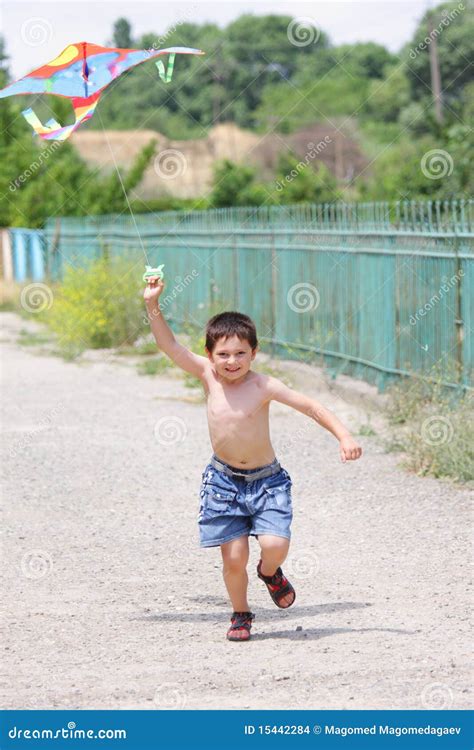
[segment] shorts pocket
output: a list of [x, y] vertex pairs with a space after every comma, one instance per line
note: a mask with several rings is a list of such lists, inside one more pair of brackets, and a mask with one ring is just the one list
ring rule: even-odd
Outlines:
[[202, 487], [201, 496], [202, 509], [206, 515], [215, 515], [224, 514], [230, 511], [232, 505], [237, 495], [237, 491], [226, 490], [214, 485], [207, 484]]
[[265, 494], [265, 505], [269, 508], [277, 508], [283, 510], [292, 506], [292, 501], [291, 490], [292, 484], [291, 479], [285, 477], [283, 481], [281, 481], [276, 485], [264, 486]]

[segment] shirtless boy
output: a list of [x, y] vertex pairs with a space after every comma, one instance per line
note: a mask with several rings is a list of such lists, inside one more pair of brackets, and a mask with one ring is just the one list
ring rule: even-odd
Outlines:
[[248, 577], [246, 569], [249, 557], [249, 535], [257, 537], [262, 556], [257, 567], [258, 577], [263, 580], [275, 605], [286, 609], [295, 601], [296, 591], [280, 569], [289, 551], [292, 514], [291, 479], [287, 471], [279, 464], [271, 444], [269, 430], [269, 407], [272, 400], [283, 403], [305, 414], [334, 435], [339, 442], [340, 457], [343, 462], [360, 458], [362, 449], [335, 415], [315, 400], [286, 386], [276, 378], [251, 371], [251, 365], [259, 348], [254, 322], [247, 316], [237, 312], [223, 312], [210, 319], [206, 326], [206, 357], [195, 354], [179, 343], [161, 313], [158, 300], [165, 284], [158, 276], [147, 280], [144, 297], [151, 326], [158, 347], [185, 371], [200, 379], [206, 395], [210, 439], [214, 453], [202, 475], [199, 521], [200, 543], [202, 547], [220, 546], [223, 562], [223, 577], [233, 608], [227, 639], [234, 641], [248, 641], [254, 615], [250, 610], [247, 598]]

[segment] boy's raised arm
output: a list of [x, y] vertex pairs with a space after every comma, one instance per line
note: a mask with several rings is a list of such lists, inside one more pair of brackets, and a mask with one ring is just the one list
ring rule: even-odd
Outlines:
[[336, 415], [317, 401], [287, 386], [278, 379], [273, 377], [267, 377], [267, 400], [274, 400], [287, 405], [307, 415], [333, 434], [340, 441], [340, 454], [342, 462], [359, 459], [363, 450], [352, 437], [349, 431], [336, 416]]
[[187, 372], [199, 378], [203, 376], [205, 369], [209, 363], [205, 357], [195, 354], [177, 341], [172, 331], [168, 325], [159, 307], [159, 297], [164, 287], [164, 282], [158, 277], [152, 277], [147, 280], [147, 286], [144, 291], [144, 298], [152, 332], [155, 338], [158, 348], [166, 354], [180, 367]]

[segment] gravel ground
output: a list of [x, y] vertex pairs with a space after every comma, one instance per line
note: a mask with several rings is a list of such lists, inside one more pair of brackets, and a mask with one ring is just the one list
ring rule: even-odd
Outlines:
[[[473, 493], [435, 480], [413, 476], [398, 467], [399, 456], [384, 453], [379, 436], [384, 424], [374, 411], [371, 422], [378, 435], [362, 438], [364, 457], [355, 464], [341, 465], [336, 440], [301, 414], [275, 402], [271, 408], [273, 442], [277, 456], [292, 476], [295, 511], [292, 548], [285, 569], [297, 589], [297, 602], [288, 612], [276, 609], [255, 573], [258, 545], [253, 539], [250, 566], [250, 601], [256, 616], [251, 643], [228, 643], [225, 638], [230, 610], [220, 572], [219, 551], [198, 548], [197, 519], [201, 473], [211, 454], [204, 405], [199, 392], [185, 387], [180, 373], [156, 377], [138, 376], [134, 359], [92, 351], [73, 364], [17, 342], [20, 328], [37, 329], [12, 313], [3, 313], [3, 514], [3, 618], [5, 626], [1, 704], [4, 708], [262, 708], [387, 709], [465, 708], [471, 705], [469, 682], [469, 506]], [[354, 383], [354, 399], [350, 398], [350, 379], [344, 378], [343, 398], [318, 368], [284, 363], [298, 387], [333, 409], [356, 432], [367, 420], [365, 404], [378, 401], [373, 389]]]

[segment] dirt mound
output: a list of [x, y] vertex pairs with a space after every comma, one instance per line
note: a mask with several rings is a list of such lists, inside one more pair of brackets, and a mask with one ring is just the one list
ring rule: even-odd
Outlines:
[[258, 173], [262, 178], [269, 179], [273, 176], [278, 154], [289, 147], [306, 163], [316, 166], [317, 161], [323, 161], [340, 180], [349, 179], [367, 163], [351, 133], [317, 124], [288, 135], [269, 133], [259, 135], [243, 129], [232, 123], [224, 123], [213, 126], [205, 138], [190, 140], [172, 140], [155, 131], [149, 130], [115, 131], [80, 131], [73, 135], [72, 142], [84, 160], [91, 166], [98, 167], [106, 173], [116, 168], [128, 170], [139, 151], [153, 139], [157, 141], [156, 154], [145, 174], [140, 186], [134, 193], [144, 199], [167, 195], [182, 198], [204, 196], [211, 188], [215, 162], [224, 159], [257, 167]]

